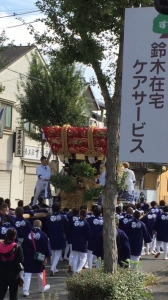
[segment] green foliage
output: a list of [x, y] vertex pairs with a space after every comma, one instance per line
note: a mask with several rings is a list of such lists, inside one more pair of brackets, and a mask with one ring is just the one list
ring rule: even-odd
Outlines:
[[30, 138], [34, 140], [42, 143], [42, 133], [38, 132], [40, 133], [36, 133], [33, 129], [31, 129], [28, 131], [24, 128], [24, 124], [25, 123], [21, 122], [21, 126], [23, 126], [25, 132]]
[[[5, 33], [5, 31], [2, 31], [0, 35], [0, 70], [5, 66], [4, 55], [4, 44], [8, 39]], [[5, 87], [0, 83], [0, 93], [2, 93], [4, 91]]]
[[2, 93], [5, 89], [5, 88], [0, 82], [0, 93]]
[[0, 34], [0, 69], [1, 69], [5, 66], [4, 53], [5, 42], [9, 41], [8, 40], [7, 35], [6, 37], [5, 31], [2, 31]]
[[152, 297], [150, 293], [147, 289], [145, 283], [147, 278], [147, 274], [143, 273], [140, 269], [135, 270], [129, 269], [119, 268], [115, 274], [105, 273], [102, 269], [98, 270], [97, 269], [89, 270], [80, 273], [70, 278], [67, 280], [68, 300], [87, 300], [89, 299], [94, 300], [100, 299], [109, 300], [144, 300]]
[[[78, 182], [80, 177], [80, 181], [82, 182], [82, 179], [88, 179], [93, 178], [95, 171], [95, 170], [91, 165], [86, 163], [87, 162], [83, 162], [78, 164], [77, 163], [72, 166], [72, 175], [64, 175], [60, 174], [54, 175], [51, 176], [51, 182], [56, 188], [60, 188], [62, 190], [66, 192], [72, 192], [76, 191], [79, 187]], [[97, 198], [98, 191], [96, 195]], [[98, 190], [100, 190], [99, 187]]]
[[[4, 68], [4, 67], [10, 62], [6, 60], [4, 54], [5, 49], [9, 47], [14, 47], [14, 41], [9, 41], [11, 42], [6, 45], [5, 45], [9, 39], [6, 35], [5, 31], [2, 31], [0, 34], [0, 70]], [[0, 93], [2, 93], [5, 89], [5, 88], [0, 82]]]
[[[95, 59], [95, 53], [96, 55], [96, 59], [102, 60], [103, 58], [102, 50], [106, 49], [103, 39], [114, 41], [115, 38], [119, 36], [123, 27], [124, 13], [126, 8], [135, 6], [135, 7], [139, 6], [139, 2], [135, 0], [131, 1], [119, 0], [121, 1], [113, 0], [89, 0], [85, 1], [71, 0], [36, 0], [36, 5], [46, 16], [43, 20], [47, 26], [47, 31], [39, 37], [36, 33], [37, 41], [41, 43], [59, 42], [62, 47], [66, 47], [65, 51], [69, 51], [70, 59], [75, 56], [77, 61], [81, 61], [86, 63], [90, 63], [90, 59]], [[143, 6], [153, 6], [153, 0], [141, 0], [140, 3]], [[54, 36], [49, 33], [53, 30], [57, 33]], [[94, 50], [89, 52], [89, 46]], [[113, 35], [114, 32], [115, 37]]]
[[118, 191], [123, 190], [127, 190], [128, 185], [127, 187], [126, 182], [126, 180], [128, 176], [128, 172], [122, 172], [122, 175], [119, 179], [118, 177], [117, 186]]
[[[124, 18], [125, 8], [132, 7], [145, 6], [153, 6], [153, 0], [143, 0], [139, 1], [135, 0], [105, 0], [89, 0], [85, 1], [73, 0], [36, 0], [36, 5], [46, 16], [40, 20], [47, 26], [46, 31], [40, 35], [34, 31], [33, 26], [31, 26], [31, 33], [34, 33], [37, 44], [42, 45], [46, 52], [58, 55], [63, 64], [78, 62], [82, 62], [86, 65], [92, 65], [96, 75], [101, 88], [104, 87], [100, 83], [107, 83], [108, 86], [112, 76], [109, 72], [111, 63], [114, 59], [112, 54], [114, 50], [114, 46], [118, 44], [124, 27]], [[109, 64], [106, 74], [104, 72], [101, 68], [101, 62], [104, 58], [108, 58]], [[58, 43], [61, 46], [54, 49], [50, 46]]]
[[84, 191], [83, 196], [83, 200], [84, 202], [93, 201], [95, 199], [97, 200], [102, 193], [104, 189], [103, 187], [94, 187], [96, 188], [91, 188]]
[[72, 192], [76, 191], [77, 187], [77, 183], [74, 177], [73, 176], [57, 174], [56, 175], [52, 175], [50, 180], [53, 186], [57, 187], [55, 188], [60, 188], [62, 190], [66, 192]]
[[[32, 59], [29, 63], [28, 77], [26, 79], [21, 77], [18, 86], [18, 95], [17, 93], [18, 105], [15, 107], [20, 114], [22, 123], [29, 122], [39, 127], [57, 125], [61, 126], [65, 124], [69, 124], [73, 126], [82, 126], [87, 119], [83, 116], [84, 108], [84, 101], [85, 97], [84, 95], [85, 81], [80, 69], [77, 70], [74, 65], [61, 66], [57, 59], [51, 59], [48, 68], [43, 62], [38, 53], [32, 55]], [[32, 138], [38, 139], [38, 135], [34, 137], [32, 131]]]
[[95, 174], [96, 170], [95, 168], [94, 168], [89, 164], [85, 162], [80, 162], [82, 163], [75, 163], [72, 168], [72, 174], [79, 177], [86, 178], [93, 178]]

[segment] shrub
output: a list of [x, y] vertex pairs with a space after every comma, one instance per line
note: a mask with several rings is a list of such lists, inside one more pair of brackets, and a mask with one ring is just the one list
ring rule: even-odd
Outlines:
[[93, 178], [95, 174], [96, 170], [96, 169], [92, 167], [89, 163], [83, 162], [79, 163], [75, 163], [72, 168], [72, 174], [79, 177], [86, 178]]
[[104, 188], [102, 187], [94, 187], [96, 188], [91, 188], [84, 191], [83, 196], [83, 200], [84, 202], [93, 201], [91, 200], [95, 199], [97, 200], [100, 196], [102, 193]]
[[57, 174], [56, 175], [52, 175], [50, 179], [51, 182], [53, 186], [57, 187], [55, 188], [60, 188], [62, 190], [66, 192], [74, 192], [77, 188], [77, 184], [75, 178], [73, 176]]
[[116, 274], [104, 273], [102, 269], [97, 270], [97, 269], [83, 271], [69, 278], [66, 283], [67, 283], [68, 299], [71, 300], [98, 300], [96, 299], [103, 300], [144, 300], [152, 297], [150, 293], [147, 289], [145, 285], [145, 281], [148, 275], [144, 273], [139, 269], [135, 270], [129, 269], [119, 268]]

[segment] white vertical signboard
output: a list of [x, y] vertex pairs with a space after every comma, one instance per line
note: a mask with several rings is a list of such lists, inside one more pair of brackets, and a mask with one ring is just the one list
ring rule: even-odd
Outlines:
[[159, 14], [154, 8], [133, 8], [126, 9], [125, 18], [124, 51], [123, 61], [122, 90], [120, 148], [120, 160], [134, 162], [150, 162], [163, 163], [168, 162], [168, 16]]
[[16, 127], [16, 132], [15, 147], [15, 157], [21, 157], [23, 156], [23, 152], [24, 138], [24, 132], [22, 128]]

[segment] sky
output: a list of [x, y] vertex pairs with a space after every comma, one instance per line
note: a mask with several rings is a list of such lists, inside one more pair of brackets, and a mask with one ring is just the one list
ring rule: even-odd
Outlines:
[[[26, 23], [31, 22], [33, 22], [36, 18], [44, 16], [42, 14], [35, 5], [35, 0], [26, 0], [28, 1], [20, 0], [5, 0], [3, 4], [1, 0], [0, 7], [0, 32], [5, 29], [6, 35], [10, 41], [13, 40], [16, 45], [26, 45], [29, 43], [33, 44], [34, 42], [33, 36], [29, 34], [27, 27], [28, 26], [21, 26], [9, 28], [9, 27], [19, 25], [23, 23], [21, 21], [16, 19], [17, 18], [21, 17]], [[84, 67], [84, 72], [87, 83], [93, 75], [94, 76], [96, 75], [91, 67]], [[98, 86], [94, 86], [96, 87], [92, 87], [93, 92], [95, 97], [98, 101], [101, 100], [102, 102], [102, 97]], [[36, 31], [43, 32], [45, 27], [41, 22], [38, 22], [33, 24], [34, 27]], [[18, 16], [10, 16], [15, 13], [19, 14], [24, 13], [28, 13], [26, 12], [31, 12], [31, 13]], [[104, 62], [104, 65], [106, 65], [106, 62]]]

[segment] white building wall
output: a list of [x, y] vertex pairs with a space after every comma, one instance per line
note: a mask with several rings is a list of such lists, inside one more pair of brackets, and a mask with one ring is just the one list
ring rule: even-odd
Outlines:
[[12, 206], [15, 207], [17, 206], [17, 200], [19, 199], [23, 199], [23, 189], [24, 177], [24, 173], [23, 164], [21, 158], [13, 156], [12, 168], [11, 181], [11, 185], [10, 198], [12, 202]]
[[[24, 199], [24, 184], [26, 168], [24, 158], [15, 157], [13, 153], [13, 135], [16, 130], [16, 127], [19, 127], [19, 115], [15, 108], [17, 101], [16, 95], [17, 93], [17, 84], [20, 79], [20, 75], [17, 73], [27, 74], [29, 65], [28, 60], [31, 60], [31, 54], [36, 50], [31, 50], [27, 55], [22, 57], [1, 72], [0, 73], [0, 82], [5, 86], [5, 90], [0, 94], [0, 99], [13, 105], [12, 114], [12, 130], [4, 130], [4, 134], [2, 139], [0, 139], [0, 172], [1, 180], [5, 171], [10, 171], [11, 173], [10, 192], [10, 196], [12, 207], [17, 207], [17, 199]], [[31, 140], [25, 135], [25, 145], [36, 148], [39, 147], [39, 143], [35, 141]], [[38, 158], [34, 157], [30, 157], [30, 160], [26, 155], [28, 162], [36, 168], [39, 163], [40, 155]], [[0, 197], [6, 197], [6, 195], [1, 194], [0, 190]], [[34, 186], [36, 182], [35, 180]]]

